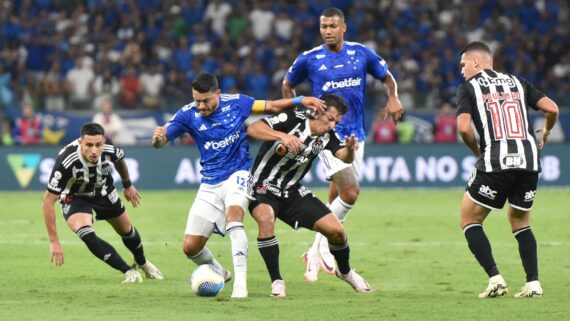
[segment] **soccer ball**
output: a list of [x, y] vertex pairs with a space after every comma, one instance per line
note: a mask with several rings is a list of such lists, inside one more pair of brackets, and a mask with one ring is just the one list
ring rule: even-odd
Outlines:
[[217, 267], [211, 264], [204, 264], [197, 267], [192, 273], [190, 277], [190, 282], [193, 292], [200, 296], [205, 296], [212, 297], [218, 295], [223, 289], [225, 284], [224, 279], [223, 272]]

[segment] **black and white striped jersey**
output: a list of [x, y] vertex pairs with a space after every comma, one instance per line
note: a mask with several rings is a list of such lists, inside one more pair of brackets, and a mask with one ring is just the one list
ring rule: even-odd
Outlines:
[[97, 164], [92, 164], [84, 160], [81, 154], [80, 146], [78, 140], [76, 140], [65, 147], [61, 150], [53, 168], [47, 186], [48, 191], [55, 194], [65, 196], [65, 195], [86, 197], [105, 196], [114, 189], [113, 180], [111, 173], [111, 163], [116, 163], [124, 158], [124, 151], [120, 148], [114, 146], [110, 144], [105, 144], [101, 155]]
[[312, 136], [310, 131], [309, 120], [306, 115], [305, 111], [289, 110], [272, 117], [262, 119], [262, 121], [269, 125], [272, 129], [296, 136], [303, 142], [303, 149], [298, 155], [288, 151], [286, 147], [279, 141], [269, 141], [262, 144], [255, 160], [251, 173], [251, 178], [253, 185], [256, 189], [263, 188], [268, 189], [278, 195], [283, 191], [293, 188], [304, 176], [310, 169], [312, 162], [323, 149], [328, 149], [334, 154], [340, 149], [344, 147], [344, 143], [339, 140], [334, 130], [332, 130], [320, 136]]
[[464, 113], [469, 113], [480, 138], [481, 157], [475, 165], [477, 169], [486, 172], [498, 172], [506, 170], [522, 170], [534, 172], [541, 172], [539, 149], [533, 129], [529, 121], [528, 108], [538, 109], [535, 104], [545, 95], [525, 80], [509, 74], [500, 73], [486, 68], [468, 80], [459, 87], [457, 95], [457, 115]]

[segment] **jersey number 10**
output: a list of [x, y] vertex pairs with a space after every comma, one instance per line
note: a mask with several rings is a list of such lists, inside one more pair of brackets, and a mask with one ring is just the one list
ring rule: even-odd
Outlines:
[[494, 135], [496, 140], [505, 139], [526, 139], [526, 132], [523, 119], [521, 106], [519, 101], [503, 101], [499, 106], [499, 102], [494, 101], [486, 103], [486, 108], [490, 111]]

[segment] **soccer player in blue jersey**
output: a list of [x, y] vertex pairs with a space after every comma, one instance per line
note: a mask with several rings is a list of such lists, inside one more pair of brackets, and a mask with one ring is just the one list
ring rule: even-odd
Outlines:
[[[350, 109], [335, 129], [341, 138], [353, 135], [360, 141], [360, 147], [352, 164], [343, 163], [325, 149], [319, 156], [325, 166], [327, 179], [331, 181], [329, 193], [329, 208], [343, 223], [348, 212], [354, 205], [359, 193], [359, 177], [362, 164], [366, 134], [364, 127], [365, 93], [367, 73], [381, 80], [387, 89], [388, 100], [384, 110], [384, 119], [390, 114], [395, 123], [402, 117], [403, 109], [397, 93], [397, 83], [384, 60], [369, 48], [359, 43], [344, 41], [344, 35], [347, 28], [342, 11], [336, 8], [327, 8], [322, 13], [320, 19], [320, 31], [324, 44], [305, 52], [297, 57], [283, 80], [282, 89], [283, 97], [290, 98], [296, 95], [294, 88], [308, 78], [312, 85], [313, 96], [320, 97], [325, 94], [333, 93], [343, 97]], [[320, 268], [330, 274], [334, 274], [334, 258], [329, 252], [327, 240], [318, 232], [313, 245], [303, 256], [307, 266], [305, 277], [307, 281], [313, 282], [317, 280], [317, 274]]]
[[[244, 298], [248, 296], [246, 281], [248, 241], [242, 224], [245, 211], [249, 204], [248, 188], [249, 172], [252, 163], [249, 153], [244, 122], [251, 113], [277, 112], [301, 104], [314, 111], [324, 111], [324, 102], [314, 97], [297, 97], [293, 99], [283, 99], [272, 101], [258, 100], [242, 94], [221, 94], [216, 77], [207, 73], [198, 74], [192, 84], [193, 102], [181, 108], [165, 126], [155, 128], [152, 141], [153, 146], [157, 148], [164, 146], [168, 141], [173, 141], [183, 133], [188, 133], [193, 137], [200, 152], [202, 169], [202, 181], [195, 200], [189, 212], [183, 246], [184, 253], [196, 264], [213, 264], [223, 271], [227, 282], [232, 275], [220, 265], [205, 245], [210, 236], [215, 232], [223, 235], [227, 232], [231, 241], [234, 272], [233, 298]], [[300, 150], [300, 140], [291, 139], [282, 142], [290, 150]]]

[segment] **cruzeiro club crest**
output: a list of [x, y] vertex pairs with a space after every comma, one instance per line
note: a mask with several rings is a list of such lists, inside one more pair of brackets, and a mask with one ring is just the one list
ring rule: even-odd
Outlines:
[[41, 154], [7, 154], [7, 160], [13, 172], [19, 183], [22, 188], [26, 188], [29, 184], [36, 171], [36, 170], [41, 159]]

